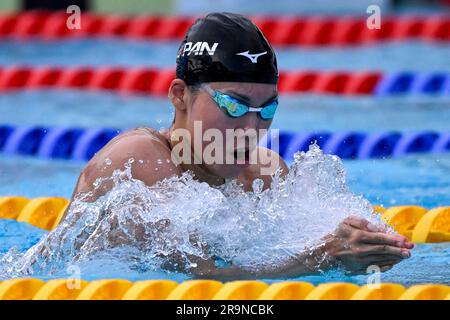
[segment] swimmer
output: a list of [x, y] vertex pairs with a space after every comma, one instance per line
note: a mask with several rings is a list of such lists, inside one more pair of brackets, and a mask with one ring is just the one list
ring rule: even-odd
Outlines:
[[[254, 139], [248, 139], [239, 147], [216, 149], [215, 159], [225, 161], [206, 161], [203, 154], [196, 146], [200, 145], [204, 151], [208, 141], [198, 139], [199, 134], [203, 137], [208, 129], [214, 129], [216, 134], [226, 135], [227, 130], [255, 131], [266, 130], [270, 127], [278, 105], [278, 70], [275, 52], [262, 33], [251, 21], [241, 15], [228, 13], [213, 13], [196, 21], [190, 28], [181, 44], [176, 61], [176, 78], [171, 82], [168, 97], [175, 110], [175, 116], [170, 128], [158, 131], [152, 128], [142, 127], [125, 132], [114, 138], [91, 159], [80, 175], [71, 200], [81, 193], [92, 192], [88, 201], [94, 201], [112, 188], [111, 182], [94, 189], [94, 181], [99, 178], [111, 176], [114, 170], [119, 169], [131, 158], [135, 159], [131, 168], [132, 176], [150, 186], [166, 178], [180, 175], [186, 171], [192, 172], [195, 179], [213, 186], [220, 186], [230, 179], [236, 179], [246, 191], [251, 191], [253, 181], [258, 178], [264, 182], [264, 188], [270, 188], [272, 174], [278, 171], [285, 175], [289, 169], [283, 160], [276, 152], [258, 146], [259, 135]], [[366, 273], [366, 269], [373, 264], [379, 266], [381, 271], [387, 271], [404, 259], [410, 257], [413, 244], [404, 236], [391, 234], [361, 218], [352, 216], [342, 221], [335, 231], [323, 238], [323, 244], [300, 253], [283, 264], [265, 270], [249, 271], [233, 266], [218, 268], [214, 261], [197, 260], [197, 266], [189, 271], [195, 276], [206, 278], [236, 279], [251, 278], [289, 278], [314, 274], [340, 266], [350, 273], [357, 274]], [[220, 157], [234, 160], [230, 164]], [[242, 136], [236, 135], [235, 139], [243, 141]], [[187, 149], [178, 148], [184, 143]], [[200, 131], [195, 127], [201, 123]]]

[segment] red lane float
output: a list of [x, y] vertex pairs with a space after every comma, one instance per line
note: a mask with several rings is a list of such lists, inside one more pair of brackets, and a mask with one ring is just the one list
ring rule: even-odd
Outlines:
[[[432, 15], [430, 16], [397, 16], [383, 17], [381, 29], [370, 30], [366, 26], [366, 17], [342, 16], [337, 17], [329, 16], [285, 16], [281, 17], [249, 16], [261, 29], [273, 45], [351, 45], [369, 43], [379, 41], [393, 41], [411, 39], [450, 41], [450, 15]], [[81, 17], [81, 29], [69, 30], [66, 25], [69, 15], [64, 12], [30, 11], [22, 13], [0, 15], [0, 37], [13, 37], [17, 38], [38, 37], [49, 39], [84, 37], [120, 37], [163, 40], [181, 40], [189, 27], [198, 17], [168, 16], [135, 16], [101, 15], [90, 13], [83, 13]]]
[[[0, 91], [24, 89], [51, 88], [66, 88], [90, 90], [109, 90], [124, 93], [135, 93], [161, 95], [167, 94], [170, 83], [174, 78], [175, 74], [173, 69], [131, 68], [107, 67], [101, 68], [79, 67], [68, 68], [52, 67], [33, 67], [15, 66], [13, 67], [0, 67]], [[299, 72], [280, 72], [279, 90], [284, 93], [290, 93], [305, 92], [315, 94], [334, 94], [353, 95], [372, 94], [383, 75], [376, 72], [333, 72], [301, 71]]]
[[[104, 67], [100, 68], [80, 67], [63, 68], [59, 67], [34, 67], [22, 66], [0, 67], [0, 91], [47, 88], [66, 89], [95, 90], [107, 90], [122, 93], [150, 94], [163, 96], [167, 94], [170, 83], [174, 79], [175, 74], [173, 69], [137, 68]], [[375, 71], [357, 72], [331, 71], [286, 71], [280, 72], [279, 89], [282, 93], [295, 93], [345, 95], [404, 95], [411, 94], [444, 95], [450, 94], [450, 74], [444, 72], [430, 73], [397, 72], [384, 74]]]

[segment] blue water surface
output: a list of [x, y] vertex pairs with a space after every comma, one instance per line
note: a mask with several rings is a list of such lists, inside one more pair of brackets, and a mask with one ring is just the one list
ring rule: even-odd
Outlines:
[[[424, 96], [398, 97], [355, 97], [300, 95], [280, 95], [280, 104], [272, 125], [274, 129], [294, 131], [326, 131], [333, 132], [350, 130], [368, 132], [393, 130], [404, 131], [421, 131], [425, 130], [450, 131], [450, 97]], [[170, 125], [174, 116], [174, 108], [166, 97], [118, 94], [111, 92], [92, 92], [72, 90], [34, 90], [30, 91], [14, 91], [2, 93], [0, 99], [1, 124], [22, 125], [71, 126], [90, 128], [109, 127], [123, 129], [143, 125], [159, 129]]]
[[[0, 42], [0, 65], [26, 65], [39, 66], [43, 65], [62, 66], [90, 66], [95, 67], [108, 66], [174, 68], [179, 42], [167, 41], [142, 41], [119, 38], [101, 39], [78, 39], [53, 41], [29, 40], [23, 42], [12, 39]], [[443, 42], [433, 42], [425, 43], [412, 40], [405, 42], [390, 42], [361, 46], [302, 47], [298, 46], [275, 46], [279, 68], [283, 70], [348, 70], [357, 71], [378, 70], [386, 72], [399, 71], [434, 72], [450, 72], [450, 44]]]

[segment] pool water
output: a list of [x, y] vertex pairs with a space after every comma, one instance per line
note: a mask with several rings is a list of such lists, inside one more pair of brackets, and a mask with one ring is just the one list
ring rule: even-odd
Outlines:
[[[300, 131], [327, 131], [334, 132], [351, 130], [352, 131], [371, 132], [393, 130], [409, 132], [430, 130], [441, 131], [450, 131], [450, 95], [446, 97], [356, 97], [349, 98], [337, 96], [291, 95], [280, 95], [280, 104], [271, 127], [279, 130]], [[2, 124], [23, 125], [63, 126], [78, 127], [109, 127], [122, 129], [145, 125], [159, 129], [171, 124], [174, 114], [174, 109], [166, 98], [142, 96], [121, 95], [108, 92], [88, 92], [72, 90], [32, 90], [7, 92], [0, 94], [0, 113], [2, 117]], [[22, 111], [17, 113], [17, 108]]]
[[[450, 96], [353, 97], [301, 95], [281, 95], [280, 107], [272, 127], [280, 130], [301, 131], [327, 131], [334, 132], [351, 130], [367, 132], [394, 130], [405, 132], [426, 130], [450, 131]], [[173, 119], [173, 108], [165, 98], [142, 96], [120, 95], [109, 92], [91, 92], [71, 90], [32, 90], [34, 91], [1, 92], [0, 97], [0, 124], [86, 127], [109, 127], [124, 129], [144, 125], [156, 128], [167, 127]], [[388, 207], [396, 205], [419, 205], [429, 208], [450, 205], [450, 153], [433, 155], [412, 155], [396, 159], [350, 160], [343, 162], [347, 175], [347, 183], [351, 191], [366, 198], [372, 203]], [[4, 40], [0, 41], [0, 66], [22, 65], [95, 66], [111, 66], [172, 68], [179, 43], [167, 42], [144, 42], [113, 39], [92, 39], [49, 42]], [[403, 43], [385, 43], [374, 46], [334, 48], [312, 48], [284, 47], [276, 48], [280, 70], [379, 70], [386, 73], [401, 71], [430, 72], [450, 72], [450, 44], [407, 42]], [[0, 154], [0, 196], [17, 195], [29, 197], [52, 196], [70, 197], [84, 163], [71, 161], [58, 161]], [[418, 245], [414, 250], [412, 258], [405, 260], [380, 277], [383, 282], [398, 282], [406, 285], [425, 282], [450, 283], [450, 243]], [[25, 223], [0, 219], [0, 256], [15, 246], [22, 253], [38, 242], [47, 233]], [[106, 261], [99, 259], [81, 267], [86, 280], [115, 277], [133, 280], [156, 278], [186, 279], [186, 275], [160, 272], [131, 272], [126, 265], [111, 265]], [[303, 277], [299, 279], [315, 283], [331, 281], [347, 281], [364, 284], [368, 276], [349, 277], [335, 271], [322, 276]], [[71, 276], [64, 269], [60, 273], [49, 275], [41, 274], [35, 275], [42, 278]]]
[[[81, 39], [43, 42], [36, 40], [22, 42], [15, 40], [0, 41], [0, 65], [23, 65], [40, 66], [45, 65], [70, 67], [79, 66], [89, 66], [98, 67], [102, 66], [147, 67], [170, 68], [174, 65], [179, 43], [170, 41], [140, 41], [124, 39]], [[409, 41], [400, 43], [383, 43], [375, 45], [321, 48], [312, 47], [304, 48], [297, 46], [291, 46], [275, 47], [280, 70], [351, 70], [355, 71], [376, 70], [389, 72], [400, 71], [433, 72], [431, 71], [450, 72], [449, 44], [445, 43], [426, 43], [415, 41]]]

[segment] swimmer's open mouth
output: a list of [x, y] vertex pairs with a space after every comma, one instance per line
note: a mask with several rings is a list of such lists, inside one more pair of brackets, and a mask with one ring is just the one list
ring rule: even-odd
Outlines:
[[240, 150], [235, 150], [233, 154], [234, 155], [234, 159], [238, 161], [245, 161], [246, 163], [249, 161], [250, 157], [250, 150], [248, 149], [244, 149]]

